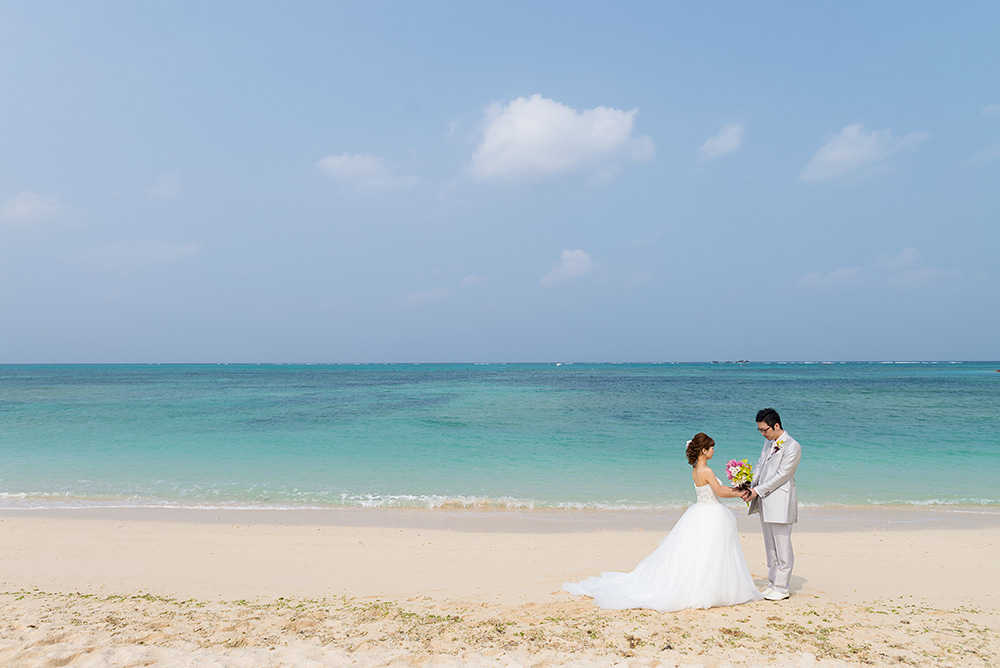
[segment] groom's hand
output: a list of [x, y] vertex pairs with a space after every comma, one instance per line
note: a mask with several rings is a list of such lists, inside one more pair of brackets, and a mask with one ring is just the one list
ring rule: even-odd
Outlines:
[[749, 503], [754, 499], [758, 497], [755, 489], [750, 489], [745, 496], [745, 501]]

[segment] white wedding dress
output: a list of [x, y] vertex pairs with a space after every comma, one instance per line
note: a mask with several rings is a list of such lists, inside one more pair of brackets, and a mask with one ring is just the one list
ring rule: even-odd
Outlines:
[[591, 596], [599, 607], [607, 609], [644, 608], [664, 611], [734, 605], [763, 598], [754, 584], [745, 560], [737, 531], [736, 518], [730, 510], [721, 504], [708, 484], [696, 488], [697, 502], [686, 510], [657, 548], [628, 573], [610, 572], [575, 583], [564, 583], [563, 589], [572, 594]]

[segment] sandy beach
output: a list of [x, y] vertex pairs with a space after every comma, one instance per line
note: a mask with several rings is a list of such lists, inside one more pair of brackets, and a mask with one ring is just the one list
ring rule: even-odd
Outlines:
[[[882, 663], [989, 665], [1000, 651], [1000, 569], [1000, 514], [979, 508], [936, 509], [872, 507], [806, 509], [794, 537], [797, 559], [791, 600], [676, 613], [598, 610], [590, 601], [560, 592], [561, 583], [608, 570], [628, 570], [659, 543], [679, 513], [407, 511], [381, 510], [280, 511], [109, 509], [5, 512], [0, 515], [1, 663], [17, 665], [117, 665], [154, 663], [192, 665], [526, 665], [579, 664], [608, 665]], [[740, 518], [741, 540], [755, 580], [765, 573], [763, 549], [753, 518]]]

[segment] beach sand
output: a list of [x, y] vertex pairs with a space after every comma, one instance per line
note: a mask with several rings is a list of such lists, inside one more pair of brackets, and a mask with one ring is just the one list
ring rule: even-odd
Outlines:
[[[975, 508], [942, 510], [878, 507], [806, 509], [793, 537], [797, 559], [790, 600], [674, 613], [598, 610], [589, 600], [560, 592], [561, 583], [610, 570], [629, 570], [658, 544], [680, 513], [420, 511], [416, 510], [265, 511], [144, 509], [117, 510], [5, 511], [0, 515], [0, 660], [3, 665], [506, 665], [846, 664], [995, 665], [1000, 646], [1000, 513]], [[740, 517], [741, 537], [748, 562], [758, 584], [766, 571], [760, 535], [753, 518]]]

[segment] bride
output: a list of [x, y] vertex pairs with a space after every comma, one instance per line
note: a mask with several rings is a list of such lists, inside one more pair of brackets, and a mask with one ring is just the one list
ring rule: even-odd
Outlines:
[[692, 475], [698, 501], [686, 510], [659, 546], [629, 573], [610, 572], [575, 583], [565, 583], [562, 588], [572, 594], [591, 596], [599, 607], [609, 609], [646, 608], [663, 611], [733, 605], [761, 599], [748, 570], [739, 540], [735, 515], [717, 499], [739, 497], [738, 492], [721, 484], [706, 463], [714, 454], [714, 441], [707, 434], [698, 432], [687, 445], [687, 459], [693, 468]]

